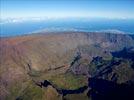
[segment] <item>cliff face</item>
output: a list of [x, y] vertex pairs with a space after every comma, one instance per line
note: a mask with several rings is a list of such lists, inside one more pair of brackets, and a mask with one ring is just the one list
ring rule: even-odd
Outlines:
[[[40, 94], [38, 94], [34, 97], [32, 93], [28, 95], [33, 99], [40, 98], [42, 98], [41, 94], [42, 94], [47, 91], [43, 90], [39, 90], [41, 89], [37, 87], [35, 87], [33, 82], [40, 81], [46, 79], [47, 79], [51, 81], [56, 84], [54, 85], [60, 84], [61, 87], [68, 88], [76, 88], [80, 86], [79, 84], [83, 85], [86, 84], [85, 79], [86, 81], [85, 75], [90, 71], [87, 71], [91, 68], [93, 70], [91, 73], [94, 71], [95, 64], [89, 66], [90, 62], [94, 61], [93, 60], [93, 57], [100, 56], [104, 58], [104, 60], [108, 60], [112, 58], [111, 52], [115, 52], [114, 51], [123, 49], [124, 47], [131, 48], [129, 47], [134, 47], [134, 40], [133, 35], [116, 34], [106, 33], [91, 33], [71, 32], [67, 32], [65, 33], [59, 33], [39, 34], [24, 36], [8, 38], [1, 39], [0, 42], [0, 87], [1, 89], [0, 98], [5, 99], [14, 99], [19, 96], [22, 95], [22, 96], [27, 95], [23, 92], [33, 91], [31, 92], [39, 91]], [[81, 57], [78, 62], [73, 64], [73, 66], [71, 66], [71, 64], [76, 57], [79, 52]], [[65, 75], [68, 71], [69, 75]], [[80, 76], [78, 75], [76, 74], [80, 74]], [[34, 87], [34, 88], [30, 88], [30, 87]], [[73, 74], [69, 74], [72, 73], [73, 71]], [[63, 83], [60, 82], [63, 81]]]

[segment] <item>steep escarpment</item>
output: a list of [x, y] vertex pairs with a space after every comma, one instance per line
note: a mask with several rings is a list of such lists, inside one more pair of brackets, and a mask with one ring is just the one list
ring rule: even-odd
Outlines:
[[[130, 80], [133, 75], [133, 70], [130, 68], [133, 64], [131, 60], [126, 60], [117, 57], [113, 58], [112, 52], [123, 49], [124, 47], [129, 48], [134, 47], [134, 41], [133, 36], [129, 35], [121, 34], [101, 33], [97, 32], [97, 33], [73, 32], [64, 32], [66, 33], [61, 33], [37, 34], [25, 36], [6, 38], [0, 40], [0, 83], [1, 90], [0, 97], [2, 100], [7, 99], [13, 100], [21, 96], [26, 100], [30, 98], [31, 99], [37, 99], [41, 100], [45, 98], [44, 95], [48, 95], [49, 91], [53, 91], [55, 96], [58, 96], [52, 88], [49, 90], [41, 89], [34, 84], [43, 80], [48, 80], [56, 86], [60, 88], [71, 89], [76, 89], [85, 85], [87, 85], [87, 76], [93, 76], [96, 70], [102, 70], [110, 66], [119, 66], [114, 69], [113, 67], [112, 71], [106, 75], [99, 76], [102, 78], [111, 80], [111, 77], [118, 76], [122, 76], [116, 81], [120, 83]], [[120, 65], [111, 65], [112, 62], [117, 62], [120, 61]], [[123, 75], [123, 70], [126, 69], [125, 73], [130, 73], [129, 77], [126, 77], [126, 74]], [[66, 98], [75, 98], [74, 94]], [[75, 96], [78, 97], [80, 96]]]
[[[75, 75], [80, 75], [80, 74], [87, 76], [88, 78], [87, 82], [89, 83], [86, 85], [73, 90], [66, 89], [62, 88], [59, 88], [55, 86], [51, 83], [49, 81], [45, 80], [43, 82], [37, 83], [35, 84], [41, 87], [48, 87], [49, 85], [53, 87], [52, 88], [56, 90], [58, 94], [62, 97], [63, 100], [65, 99], [69, 100], [65, 97], [74, 94], [76, 95], [85, 94], [84, 100], [88, 99], [97, 100], [108, 100], [106, 99], [113, 100], [117, 100], [122, 99], [120, 100], [125, 100], [128, 98], [130, 98], [130, 100], [133, 100], [134, 96], [133, 97], [134, 87], [134, 79], [133, 60], [134, 55], [133, 48], [128, 48], [130, 49], [124, 48], [123, 50], [115, 52], [112, 52], [113, 58], [110, 60], [104, 60], [103, 57], [99, 57], [99, 56], [93, 58], [89, 65], [83, 67], [87, 67], [87, 70], [82, 72], [81, 74], [82, 67], [79, 71], [79, 65], [83, 63], [80, 62], [81, 57], [80, 54], [77, 55], [72, 62], [68, 72], [67, 73], [71, 72]], [[124, 54], [125, 55], [120, 55], [120, 53]], [[75, 67], [75, 69], [73, 68], [71, 67]], [[129, 55], [132, 54], [131, 56]], [[118, 58], [117, 56], [118, 54]], [[122, 58], [123, 56], [123, 60]], [[78, 64], [75, 64], [76, 63]], [[83, 74], [84, 73], [86, 74]]]

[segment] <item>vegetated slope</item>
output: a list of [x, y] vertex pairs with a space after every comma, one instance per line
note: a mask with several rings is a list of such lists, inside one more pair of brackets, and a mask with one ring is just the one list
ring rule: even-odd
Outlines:
[[[24, 36], [0, 39], [0, 88], [1, 86], [0, 97], [2, 99], [8, 99], [13, 100], [18, 97], [22, 96], [24, 100], [31, 99], [38, 99], [40, 100], [46, 98], [47, 92], [49, 93], [49, 90], [41, 89], [35, 85], [34, 81], [35, 82], [41, 81], [45, 79], [49, 80], [55, 84], [56, 86], [69, 89], [73, 89], [78, 88], [87, 84], [86, 80], [86, 76], [89, 71], [93, 72], [96, 67], [94, 64], [89, 67], [89, 63], [93, 61], [93, 57], [100, 56], [105, 60], [111, 60], [112, 58], [111, 52], [121, 49], [125, 47], [129, 48], [134, 46], [134, 40], [132, 35], [119, 34], [105, 33], [93, 32], [95, 33], [75, 32], [65, 32], [63, 33], [55, 33], [41, 34], [37, 34]], [[72, 66], [71, 65], [74, 59], [79, 52], [81, 56], [79, 65], [76, 64]], [[88, 70], [92, 68], [94, 70]], [[123, 64], [127, 64], [126, 62]]]

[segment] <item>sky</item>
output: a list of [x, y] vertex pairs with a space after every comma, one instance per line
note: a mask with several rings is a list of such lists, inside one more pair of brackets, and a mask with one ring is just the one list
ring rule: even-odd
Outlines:
[[0, 0], [0, 14], [1, 18], [8, 18], [33, 17], [52, 17], [56, 18], [67, 17], [95, 17], [114, 18], [130, 18], [134, 19], [134, 0]]

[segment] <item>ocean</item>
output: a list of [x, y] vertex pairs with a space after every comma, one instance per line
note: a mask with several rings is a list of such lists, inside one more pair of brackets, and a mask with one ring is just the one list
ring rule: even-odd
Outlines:
[[17, 36], [27, 34], [35, 33], [41, 31], [81, 31], [85, 32], [102, 31], [106, 31], [123, 32], [127, 34], [134, 34], [134, 19], [77, 19], [73, 18], [75, 19], [57, 19], [41, 20], [35, 21], [33, 20], [29, 21], [31, 20], [17, 22], [1, 23], [0, 26], [0, 36], [3, 37]]

